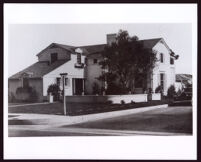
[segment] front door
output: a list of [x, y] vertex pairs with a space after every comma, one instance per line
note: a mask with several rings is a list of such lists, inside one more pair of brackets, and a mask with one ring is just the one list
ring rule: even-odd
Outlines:
[[83, 90], [84, 92], [83, 83], [83, 79], [79, 79], [75, 78], [74, 81], [75, 84], [74, 85], [75, 87], [74, 90], [75, 88], [74, 95], [82, 95]]

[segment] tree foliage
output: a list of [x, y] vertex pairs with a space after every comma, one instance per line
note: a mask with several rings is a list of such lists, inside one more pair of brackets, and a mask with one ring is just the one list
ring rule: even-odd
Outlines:
[[135, 82], [139, 76], [141, 76], [145, 79], [147, 75], [154, 66], [156, 61], [156, 53], [150, 49], [144, 48], [142, 41], [139, 41], [137, 36], [130, 37], [127, 31], [120, 30], [116, 38], [116, 42], [106, 46], [103, 52], [104, 61], [100, 62], [101, 67], [109, 70], [103, 74], [103, 75], [98, 78], [101, 80], [106, 80], [108, 83], [108, 87], [109, 89], [111, 84], [114, 88], [114, 83], [118, 88], [119, 86], [117, 94], [118, 93], [128, 93], [129, 91], [133, 92], [135, 87]]

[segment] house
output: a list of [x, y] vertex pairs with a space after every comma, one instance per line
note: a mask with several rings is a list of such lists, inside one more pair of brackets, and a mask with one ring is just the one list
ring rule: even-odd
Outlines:
[[[50, 45], [37, 54], [38, 62], [37, 62], [23, 70], [13, 75], [8, 79], [9, 93], [17, 97], [16, 93], [16, 89], [19, 87], [30, 86], [34, 88], [37, 93], [38, 97], [38, 101], [42, 101], [47, 99], [47, 92], [48, 86], [54, 83], [58, 84], [62, 89], [61, 78], [60, 73], [68, 73], [67, 77], [65, 81], [65, 92], [66, 96], [79, 95], [89, 95], [93, 93], [93, 86], [95, 82], [100, 88], [107, 84], [96, 79], [104, 72], [100, 67], [99, 62], [104, 59], [101, 54], [104, 49], [106, 45], [110, 45], [114, 41], [116, 41], [116, 34], [107, 34], [107, 44], [92, 45], [76, 47], [72, 46], [55, 43], [50, 44]], [[151, 73], [147, 77], [147, 88], [152, 88], [154, 92], [156, 88], [160, 85], [163, 89], [164, 94], [167, 95], [167, 90], [169, 86], [175, 83], [175, 62], [174, 64], [175, 57], [172, 53], [172, 51], [165, 42], [163, 38], [157, 38], [155, 39], [141, 40], [145, 48], [148, 48], [157, 52], [158, 61], [156, 66]], [[142, 89], [141, 85], [137, 85], [135, 93], [144, 93]]]
[[188, 84], [192, 85], [192, 75], [188, 74], [176, 74], [176, 78], [175, 87], [176, 91], [181, 90], [181, 91], [185, 88], [186, 88]]

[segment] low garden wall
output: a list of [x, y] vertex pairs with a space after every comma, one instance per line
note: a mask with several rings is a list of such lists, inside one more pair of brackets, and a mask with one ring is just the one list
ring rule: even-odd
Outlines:
[[152, 100], [161, 100], [161, 93], [153, 93], [152, 96]]
[[138, 103], [139, 102], [147, 102], [147, 94], [134, 94], [130, 95], [113, 95], [97, 96], [93, 95], [81, 96], [66, 96], [66, 102], [70, 102], [70, 103], [74, 102], [87, 103], [99, 103], [112, 102], [113, 104], [117, 104], [122, 102], [123, 101], [125, 103], [129, 103], [134, 102]]

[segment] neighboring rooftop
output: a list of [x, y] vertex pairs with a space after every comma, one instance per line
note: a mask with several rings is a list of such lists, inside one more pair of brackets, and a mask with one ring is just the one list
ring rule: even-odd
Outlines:
[[176, 74], [176, 81], [192, 81], [192, 75], [188, 74]]

